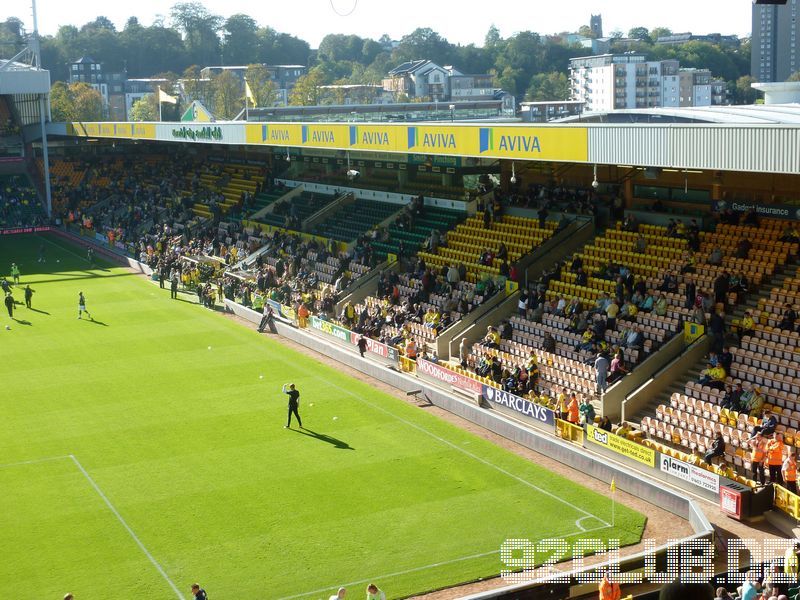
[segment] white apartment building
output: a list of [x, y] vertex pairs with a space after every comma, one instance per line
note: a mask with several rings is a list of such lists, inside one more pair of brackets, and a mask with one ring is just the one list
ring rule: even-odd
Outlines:
[[712, 78], [710, 71], [702, 69], [680, 69], [678, 60], [646, 61], [644, 54], [627, 53], [618, 55], [608, 54], [570, 59], [571, 100], [585, 102], [585, 111], [608, 111], [618, 109], [695, 106], [707, 106], [726, 103], [725, 83]]

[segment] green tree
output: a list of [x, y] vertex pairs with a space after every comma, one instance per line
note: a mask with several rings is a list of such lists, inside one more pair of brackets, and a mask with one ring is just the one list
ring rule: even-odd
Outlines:
[[790, 75], [787, 79], [788, 82], [796, 82], [800, 81], [800, 71], [796, 71]]
[[757, 97], [757, 91], [751, 87], [751, 84], [755, 82], [755, 79], [749, 75], [744, 75], [737, 79], [731, 89], [732, 101], [735, 104], [753, 104]]
[[251, 17], [244, 14], [234, 14], [227, 19], [223, 27], [224, 36], [223, 53], [225, 64], [238, 65], [250, 64], [257, 59], [259, 50], [258, 23]]
[[67, 85], [63, 82], [56, 82], [51, 88], [50, 97], [52, 120], [56, 122], [68, 121], [99, 121], [103, 119], [103, 100], [99, 92], [86, 83], [78, 82]]
[[128, 114], [128, 119], [131, 121], [157, 121], [159, 117], [157, 100], [155, 94], [149, 94], [142, 97], [134, 102]]
[[171, 9], [171, 18], [176, 27], [183, 33], [186, 48], [189, 58], [195, 64], [210, 65], [218, 63], [220, 56], [220, 41], [218, 37], [218, 33], [222, 25], [222, 18], [209, 12], [200, 2], [185, 2], [175, 4]]
[[589, 38], [593, 38], [594, 37], [594, 33], [589, 25], [583, 25], [579, 28], [578, 33], [578, 35]]
[[570, 83], [565, 73], [561, 72], [553, 72], [549, 73], [541, 73], [534, 76], [526, 92], [525, 100], [532, 101], [546, 101], [567, 100], [570, 96]]
[[323, 75], [319, 68], [315, 67], [309, 71], [306, 75], [301, 76], [297, 81], [289, 96], [289, 104], [300, 106], [313, 106], [319, 104], [320, 96], [320, 91], [319, 87], [324, 84], [324, 80]]
[[673, 33], [671, 29], [664, 27], [656, 27], [649, 32], [650, 39], [654, 42], [661, 38], [673, 35]]
[[181, 80], [183, 89], [183, 93], [188, 103], [198, 99], [204, 106], [209, 107], [213, 106], [213, 89], [211, 83], [207, 80], [200, 77], [200, 68], [196, 65], [192, 65], [184, 70]]
[[630, 29], [627, 37], [643, 41], [647, 43], [652, 43], [653, 40], [651, 38], [648, 29], [645, 27], [635, 27]]
[[395, 61], [400, 62], [425, 58], [440, 64], [449, 64], [452, 46], [447, 40], [443, 38], [436, 32], [430, 28], [418, 28], [411, 33], [401, 38], [400, 43], [394, 53]]
[[10, 17], [0, 23], [0, 58], [10, 58], [22, 49], [24, 45], [24, 27], [22, 21], [15, 17]]
[[237, 77], [232, 74], [228, 71], [224, 71], [212, 79], [212, 86], [214, 97], [214, 112], [216, 117], [222, 120], [229, 120], [234, 118], [240, 111], [244, 109], [243, 86]]
[[251, 64], [248, 65], [245, 77], [255, 98], [255, 106], [260, 107], [268, 107], [274, 105], [276, 98], [277, 86], [271, 78], [270, 73], [264, 65], [260, 64]]
[[291, 64], [308, 65], [311, 51], [308, 43], [294, 36], [284, 33], [280, 33], [269, 27], [259, 29], [259, 62], [270, 64]]

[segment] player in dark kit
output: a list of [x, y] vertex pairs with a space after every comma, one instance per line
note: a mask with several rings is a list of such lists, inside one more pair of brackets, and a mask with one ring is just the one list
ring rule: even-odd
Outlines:
[[93, 320], [90, 314], [86, 309], [86, 305], [85, 298], [82, 292], [79, 292], [79, 312], [78, 319], [82, 319], [82, 313], [86, 313], [87, 317], [91, 320]]
[[288, 416], [286, 428], [290, 427], [291, 423], [292, 413], [296, 417], [299, 427], [303, 428], [300, 416], [298, 410], [300, 393], [295, 388], [295, 384], [283, 384], [282, 391], [289, 396], [288, 409]]

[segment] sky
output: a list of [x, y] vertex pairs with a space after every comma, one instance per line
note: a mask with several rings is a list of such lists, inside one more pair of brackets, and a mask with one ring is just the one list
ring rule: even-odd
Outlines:
[[[605, 35], [616, 29], [626, 32], [636, 26], [652, 27], [663, 26], [678, 32], [735, 34], [742, 36], [750, 36], [751, 0], [673, 0], [668, 3], [638, 0], [302, 0], [204, 0], [203, 4], [212, 12], [226, 17], [236, 13], [250, 14], [258, 23], [305, 39], [315, 49], [323, 37], [330, 33], [355, 34], [376, 39], [386, 32], [395, 40], [419, 27], [431, 27], [453, 43], [482, 45], [487, 30], [493, 23], [505, 38], [521, 30], [531, 30], [543, 35], [576, 30], [588, 22], [591, 13], [602, 13]], [[37, 0], [40, 33], [53, 35], [61, 24], [81, 25], [103, 14], [121, 29], [129, 16], [136, 16], [142, 24], [150, 24], [160, 15], [167, 21], [173, 0], [137, 0], [133, 2], [86, 0]], [[28, 29], [32, 28], [30, 0], [1, 0], [0, 5], [0, 21], [14, 15], [24, 21]]]

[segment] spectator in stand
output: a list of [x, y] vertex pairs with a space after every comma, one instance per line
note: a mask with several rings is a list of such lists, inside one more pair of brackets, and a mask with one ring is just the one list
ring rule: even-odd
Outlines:
[[767, 409], [763, 414], [760, 425], [753, 427], [751, 435], [760, 432], [766, 437], [774, 434], [776, 430], [778, 422], [774, 414]]
[[779, 329], [792, 331], [795, 327], [795, 323], [797, 319], [797, 313], [791, 303], [785, 303], [783, 312], [781, 320], [778, 326]]
[[665, 296], [657, 292], [656, 292], [653, 304], [653, 308], [651, 312], [656, 315], [662, 317], [666, 316], [667, 308], [667, 301]]
[[694, 308], [697, 294], [697, 289], [693, 279], [691, 278], [686, 278], [685, 281], [684, 293], [685, 295], [684, 307], [689, 309]]
[[700, 377], [698, 381], [702, 385], [707, 385], [714, 389], [724, 390], [724, 383], [726, 376], [725, 370], [720, 365], [714, 366], [710, 363], [708, 363], [707, 368], [700, 372]]
[[712, 338], [712, 342], [711, 349], [718, 352], [722, 349], [724, 342], [726, 328], [724, 310], [719, 306], [712, 314], [709, 327]]
[[711, 252], [706, 262], [711, 265], [718, 266], [722, 264], [723, 255], [721, 250], [719, 246], [715, 246]]
[[779, 433], [774, 433], [773, 439], [769, 440], [766, 445], [767, 461], [769, 472], [770, 482], [774, 484], [783, 484], [783, 480], [781, 472], [784, 459], [785, 443], [784, 445], [783, 436]]
[[610, 364], [609, 383], [611, 383], [623, 377], [629, 372], [625, 365], [623, 353], [621, 349], [614, 354]]
[[598, 423], [598, 428], [608, 432], [612, 432], [613, 426], [608, 416], [602, 416], [599, 425]]
[[713, 282], [713, 289], [716, 303], [725, 305], [727, 302], [727, 295], [729, 291], [729, 281], [730, 275], [727, 271], [723, 271]]
[[765, 484], [764, 462], [766, 453], [766, 441], [763, 437], [760, 431], [754, 434], [747, 442], [751, 449], [751, 460], [753, 479], [763, 485]]
[[583, 397], [579, 408], [580, 416], [580, 424], [583, 425], [589, 424], [593, 425], [595, 417], [596, 416], [594, 407], [591, 403], [588, 397]]
[[567, 420], [571, 423], [577, 425], [579, 421], [579, 405], [575, 391], [570, 394], [570, 399], [567, 405]]
[[500, 347], [500, 336], [496, 328], [489, 326], [487, 328], [487, 332], [483, 340], [482, 345], [486, 347], [495, 349]]
[[597, 394], [602, 395], [607, 388], [608, 380], [609, 361], [605, 355], [601, 353], [598, 353], [594, 362], [594, 366], [596, 370], [596, 376]]
[[745, 311], [741, 321], [739, 325], [738, 335], [740, 343], [744, 337], [748, 336], [752, 337], [755, 333], [755, 322], [752, 316], [750, 311]]
[[724, 456], [725, 452], [725, 443], [722, 432], [718, 431], [709, 451], [704, 455], [704, 461], [708, 464], [713, 464], [713, 459], [717, 457]]
[[741, 398], [744, 392], [741, 382], [737, 382], [734, 388], [729, 388], [721, 403], [720, 407], [739, 412], [741, 406]]

